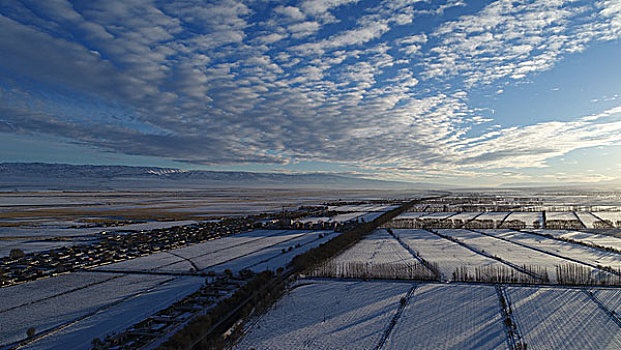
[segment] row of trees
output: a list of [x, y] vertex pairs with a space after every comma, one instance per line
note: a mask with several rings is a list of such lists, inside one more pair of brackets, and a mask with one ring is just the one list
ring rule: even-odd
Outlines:
[[586, 266], [575, 264], [556, 265], [557, 283], [565, 285], [591, 285], [610, 286], [612, 285], [617, 286], [621, 285], [621, 270], [614, 270], [610, 268], [599, 267], [605, 271], [598, 271]]
[[295, 270], [300, 272], [304, 271], [311, 272], [313, 268], [329, 260], [356, 243], [366, 235], [371, 233], [378, 227], [385, 224], [403, 212], [407, 210], [413, 205], [420, 201], [412, 201], [399, 207], [386, 212], [371, 222], [359, 224], [352, 229], [337, 236], [329, 241], [302, 254], [295, 257], [291, 262], [290, 267]]
[[354, 278], [367, 279], [371, 278], [384, 279], [426, 280], [432, 281], [438, 279], [437, 274], [425, 266], [417, 262], [413, 263], [378, 263], [356, 262], [340, 262], [328, 261], [317, 266], [312, 270], [311, 275], [315, 277], [346, 278]]
[[283, 293], [285, 285], [283, 280], [270, 271], [265, 271], [256, 275], [247, 283], [241, 287], [230, 297], [217, 304], [208, 314], [197, 317], [163, 344], [156, 349], [161, 350], [186, 349], [194, 348], [205, 349], [219, 349], [228, 348], [241, 333], [241, 328], [233, 327], [232, 335], [225, 339], [220, 335], [225, 331], [235, 325], [236, 321], [249, 315], [254, 311], [261, 312], [268, 309]]

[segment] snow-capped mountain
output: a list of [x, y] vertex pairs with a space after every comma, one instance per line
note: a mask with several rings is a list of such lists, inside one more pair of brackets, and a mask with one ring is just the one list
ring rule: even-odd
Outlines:
[[29, 163], [0, 163], [0, 189], [8, 190], [13, 189], [127, 189], [140, 189], [155, 188], [178, 189], [221, 187], [303, 187], [338, 188], [413, 188], [415, 184], [399, 182], [376, 180], [321, 173], [305, 174], [260, 173], [250, 172], [231, 172], [192, 170], [184, 170], [169, 168], [118, 166], [72, 165], [64, 164]]

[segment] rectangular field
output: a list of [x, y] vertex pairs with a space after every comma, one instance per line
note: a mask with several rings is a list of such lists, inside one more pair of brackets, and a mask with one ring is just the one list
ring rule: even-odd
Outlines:
[[521, 332], [529, 350], [565, 349], [569, 350], [598, 349], [621, 349], [621, 333], [616, 323], [579, 289], [545, 288], [508, 287], [509, 299], [518, 328]]
[[494, 287], [488, 286], [449, 285], [429, 284], [418, 286], [389, 337], [383, 349], [453, 349], [457, 350], [494, 349], [507, 349], [507, 343], [500, 316], [499, 302]]
[[569, 261], [511, 243], [468, 230], [437, 230], [443, 234], [456, 238], [473, 248], [487, 253], [519, 266], [527, 265], [530, 266], [536, 266], [547, 270], [550, 281], [554, 283], [556, 281], [555, 276], [556, 266], [564, 265], [570, 262]]
[[[197, 277], [179, 277], [144, 275], [118, 275], [91, 272], [75, 274], [70, 278], [54, 278], [0, 289], [3, 294], [8, 294], [0, 315], [2, 327], [0, 332], [1, 346], [26, 339], [26, 330], [30, 327], [34, 327], [37, 335], [44, 334], [49, 335], [34, 342], [33, 346], [42, 340], [45, 345], [40, 348], [61, 348], [71, 343], [60, 334], [70, 334], [78, 339], [73, 345], [89, 344], [93, 337], [103, 335], [112, 327], [128, 326], [190, 293], [199, 288], [205, 279]], [[56, 285], [53, 292], [40, 289], [43, 284], [50, 286]], [[117, 317], [112, 320], [110, 313], [116, 313]], [[22, 294], [22, 300], [15, 297]], [[30, 285], [40, 281], [40, 285]], [[55, 338], [58, 342], [48, 342]]]
[[421, 257], [428, 261], [437, 265], [442, 275], [444, 280], [454, 280], [454, 274], [459, 269], [465, 269], [470, 275], [474, 275], [476, 270], [484, 271], [492, 267], [501, 268], [506, 266], [499, 262], [476, 253], [456, 243], [433, 234], [427, 231], [423, 230], [393, 229], [393, 231], [410, 249], [419, 253]]
[[508, 230], [481, 230], [491, 235], [522, 244], [561, 256], [566, 257], [593, 265], [602, 265], [611, 267], [615, 269], [621, 268], [621, 254], [613, 252], [604, 251], [600, 249], [593, 248], [569, 242], [562, 241], [527, 233]]
[[275, 304], [267, 314], [252, 322], [245, 337], [235, 348], [240, 350], [255, 349], [287, 350], [294, 349], [372, 349], [377, 346], [384, 330], [397, 310], [400, 300], [412, 286], [408, 283], [390, 282], [374, 282], [315, 280], [301, 280], [291, 291]]
[[[275, 270], [279, 267], [283, 267], [295, 256], [331, 238], [332, 231], [278, 230], [257, 230], [237, 235], [232, 235], [209, 241], [114, 264], [101, 266], [101, 269], [114, 271], [155, 270], [166, 272], [187, 272], [191, 269], [220, 272], [226, 269], [237, 271], [247, 268], [257, 269], [263, 266]], [[320, 235], [324, 237], [320, 239]]]

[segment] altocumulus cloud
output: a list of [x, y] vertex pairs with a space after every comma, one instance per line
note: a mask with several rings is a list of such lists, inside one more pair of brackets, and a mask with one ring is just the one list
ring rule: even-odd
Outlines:
[[[579, 148], [621, 144], [621, 125], [618, 108], [570, 121], [549, 121], [503, 128], [485, 128], [494, 123], [468, 104], [470, 90], [488, 86], [500, 89], [552, 68], [567, 55], [583, 52], [591, 43], [615, 40], [621, 36], [621, 7], [617, 1], [495, 1], [473, 10], [460, 1], [433, 2], [385, 1], [373, 3], [344, 0], [309, 0], [277, 4], [261, 1], [217, 1], [77, 0], [21, 1], [0, 3], [0, 131], [14, 133], [42, 133], [66, 137], [79, 143], [127, 154], [157, 156], [192, 163], [214, 165], [245, 163], [282, 164], [299, 161], [333, 162], [388, 171], [427, 170], [431, 175], [443, 170], [464, 174], [474, 166], [481, 169], [543, 167], [546, 160]], [[431, 19], [452, 12], [443, 22]]]

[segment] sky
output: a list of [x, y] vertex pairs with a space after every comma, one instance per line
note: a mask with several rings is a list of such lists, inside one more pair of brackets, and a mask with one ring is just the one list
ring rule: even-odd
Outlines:
[[195, 169], [299, 173], [322, 172], [405, 181], [468, 185], [548, 183], [553, 184], [621, 181], [621, 0], [562, 1], [558, 0], [523, 1], [401, 0], [370, 1], [340, 0], [267, 1], [33, 0], [0, 2], [0, 162], [34, 162], [139, 165]]

